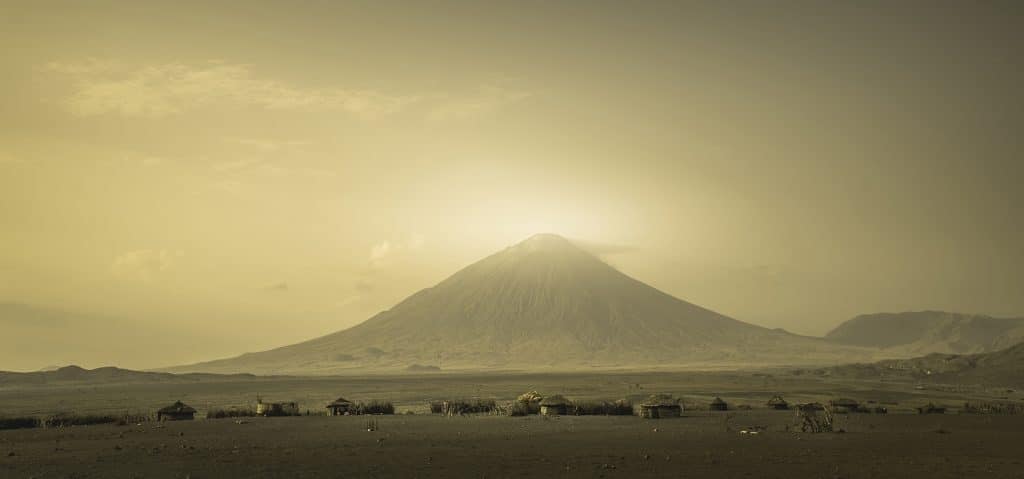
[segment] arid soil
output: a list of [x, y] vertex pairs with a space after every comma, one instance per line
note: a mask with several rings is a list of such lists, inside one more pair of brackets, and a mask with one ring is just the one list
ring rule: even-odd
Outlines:
[[[444, 417], [423, 415], [273, 418], [203, 420], [121, 426], [107, 425], [52, 429], [0, 431], [0, 478], [111, 477], [136, 478], [311, 477], [599, 477], [616, 478], [649, 477], [908, 478], [1001, 477], [1024, 478], [1024, 416], [914, 415], [902, 414], [841, 416], [837, 424], [847, 432], [813, 434], [794, 432], [795, 416], [791, 411], [754, 410], [730, 412], [691, 412], [682, 418], [653, 420], [630, 417]], [[377, 431], [366, 430], [370, 420], [377, 421]]]

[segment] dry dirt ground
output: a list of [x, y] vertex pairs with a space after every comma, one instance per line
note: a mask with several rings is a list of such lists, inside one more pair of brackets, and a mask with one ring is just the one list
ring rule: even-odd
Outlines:
[[[0, 478], [112, 477], [117, 478], [334, 477], [416, 478], [421, 477], [595, 477], [618, 478], [651, 477], [906, 478], [1001, 477], [1024, 478], [1024, 416], [914, 415], [849, 415], [837, 420], [846, 433], [808, 434], [793, 432], [794, 413], [786, 411], [755, 410], [730, 412], [693, 412], [682, 418], [653, 420], [630, 417], [445, 417], [422, 415], [271, 418], [248, 419], [243, 423], [228, 419], [118, 426], [106, 425], [65, 428], [0, 431]], [[377, 420], [378, 430], [367, 431], [368, 420]], [[758, 434], [740, 433], [757, 428]]]

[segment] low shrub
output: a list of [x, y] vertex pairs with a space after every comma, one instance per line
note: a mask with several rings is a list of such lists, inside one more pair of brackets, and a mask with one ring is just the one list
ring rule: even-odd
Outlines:
[[514, 401], [505, 410], [506, 414], [510, 416], [524, 416], [538, 414], [540, 410], [539, 402], [529, 401]]
[[984, 402], [965, 402], [960, 412], [966, 414], [992, 414], [1007, 415], [1024, 414], [1024, 404]]
[[477, 414], [480, 413], [494, 413], [498, 411], [498, 407], [493, 399], [484, 400], [482, 399], [462, 399], [458, 400], [436, 401], [431, 403], [431, 412], [440, 414], [451, 415]]
[[0, 430], [11, 429], [33, 428], [40, 427], [41, 423], [40, 419], [35, 417], [0, 417]]
[[604, 401], [575, 401], [569, 408], [568, 413], [572, 415], [632, 415], [634, 411], [632, 403], [627, 400], [619, 400], [614, 402]]
[[391, 402], [373, 400], [366, 402], [358, 402], [349, 410], [353, 414], [360, 415], [373, 414], [392, 415], [396, 412], [394, 406]]
[[87, 414], [61, 413], [47, 418], [42, 421], [42, 426], [48, 428], [103, 424], [117, 423], [123, 419], [116, 416], [105, 415]]

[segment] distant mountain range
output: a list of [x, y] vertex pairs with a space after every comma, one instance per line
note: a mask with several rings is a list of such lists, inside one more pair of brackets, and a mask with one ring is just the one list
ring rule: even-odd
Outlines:
[[970, 354], [997, 351], [1024, 342], [1024, 318], [997, 318], [981, 315], [972, 315], [932, 311], [888, 313], [861, 315], [843, 323], [826, 335], [825, 339], [843, 345], [877, 348], [887, 350], [886, 355], [896, 357], [934, 353], [959, 354]]
[[466, 267], [435, 286], [423, 290], [355, 327], [313, 340], [268, 351], [170, 369], [176, 372], [242, 372], [295, 374], [325, 374], [372, 369], [404, 370], [414, 364], [451, 369], [537, 369], [663, 367], [667, 365], [750, 365], [804, 363], [830, 364], [871, 357], [872, 352], [744, 323], [674, 297], [623, 274], [561, 236], [540, 234]]
[[92, 385], [110, 383], [144, 383], [222, 381], [255, 379], [257, 377], [249, 374], [218, 375], [212, 374], [183, 374], [179, 375], [160, 372], [149, 372], [129, 370], [113, 367], [105, 367], [93, 369], [86, 369], [72, 365], [48, 370], [32, 372], [10, 372], [0, 371], [0, 388], [5, 387], [44, 385], [60, 385], [87, 384]]
[[865, 364], [851, 364], [806, 371], [812, 374], [857, 379], [879, 379], [889, 377], [899, 377], [910, 378], [925, 382], [964, 384], [1024, 388], [1024, 342], [1008, 348], [993, 352], [961, 355], [934, 353], [925, 356], [907, 359], [891, 359]]

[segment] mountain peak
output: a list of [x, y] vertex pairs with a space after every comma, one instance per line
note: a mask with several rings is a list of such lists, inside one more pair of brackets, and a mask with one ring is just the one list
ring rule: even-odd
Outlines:
[[545, 249], [569, 247], [573, 246], [569, 240], [559, 235], [551, 233], [540, 233], [532, 236], [514, 246], [519, 247], [525, 247], [533, 249]]

